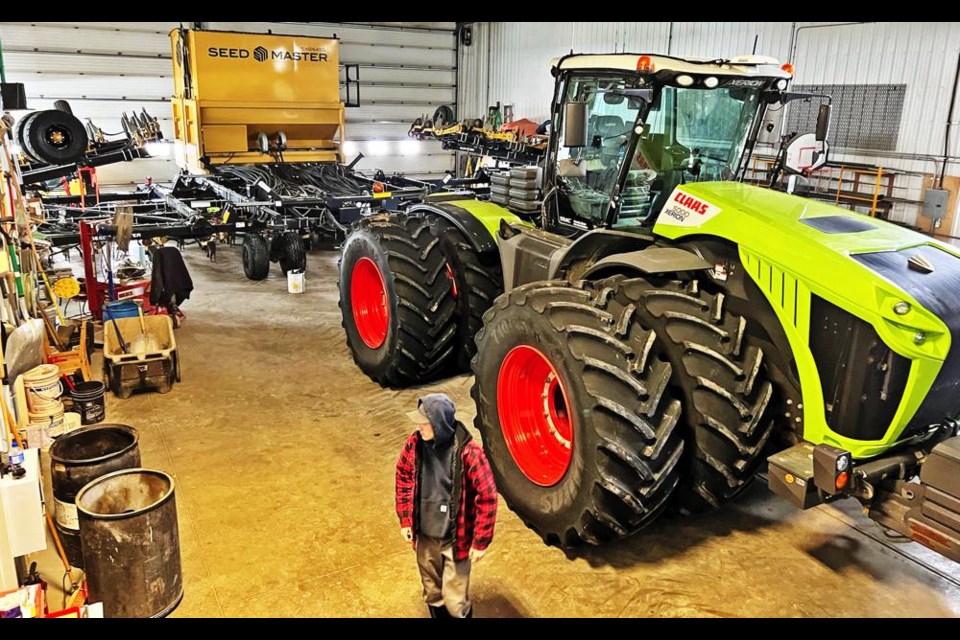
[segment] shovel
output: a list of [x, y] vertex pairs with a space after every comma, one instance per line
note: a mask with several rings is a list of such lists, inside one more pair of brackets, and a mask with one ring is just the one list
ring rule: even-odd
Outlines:
[[116, 318], [111, 315], [110, 319], [113, 324], [117, 337], [119, 343], [123, 354], [129, 353], [128, 346], [123, 337], [119, 327], [116, 321]]
[[136, 338], [131, 345], [132, 352], [137, 352], [156, 351], [156, 341], [152, 338], [154, 337], [147, 334], [145, 326], [145, 322], [142, 308], [138, 303], [137, 307], [141, 331], [141, 335]]

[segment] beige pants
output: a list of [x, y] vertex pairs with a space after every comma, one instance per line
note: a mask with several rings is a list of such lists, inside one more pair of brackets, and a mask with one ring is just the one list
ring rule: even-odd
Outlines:
[[471, 564], [469, 559], [458, 562], [454, 560], [452, 545], [442, 548], [439, 540], [421, 536], [417, 540], [416, 549], [418, 565], [422, 580], [424, 601], [430, 606], [445, 606], [452, 617], [463, 618], [472, 606], [469, 597], [469, 583]]

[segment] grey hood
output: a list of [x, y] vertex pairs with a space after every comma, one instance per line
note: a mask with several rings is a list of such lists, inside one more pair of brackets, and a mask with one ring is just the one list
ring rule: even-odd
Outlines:
[[455, 433], [456, 425], [454, 404], [447, 394], [439, 393], [432, 393], [419, 398], [419, 408], [429, 421], [435, 433], [433, 444], [435, 448], [443, 448], [453, 440]]

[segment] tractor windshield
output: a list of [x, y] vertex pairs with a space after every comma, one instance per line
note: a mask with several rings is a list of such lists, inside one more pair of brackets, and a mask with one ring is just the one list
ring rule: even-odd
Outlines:
[[734, 178], [752, 122], [759, 105], [759, 90], [746, 88], [686, 89], [667, 86], [660, 91], [642, 126], [626, 177], [618, 219], [619, 225], [634, 225], [659, 212], [670, 193], [678, 185], [689, 182], [730, 180]]

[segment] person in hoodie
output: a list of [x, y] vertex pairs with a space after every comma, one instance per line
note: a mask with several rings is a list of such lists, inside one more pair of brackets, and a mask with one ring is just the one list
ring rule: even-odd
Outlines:
[[447, 394], [435, 393], [420, 397], [417, 410], [406, 414], [418, 427], [404, 444], [396, 469], [396, 510], [399, 517], [402, 538], [414, 546], [423, 586], [423, 596], [432, 618], [471, 618], [473, 613], [469, 593], [470, 566], [482, 558], [492, 540], [497, 507], [497, 492], [491, 469], [481, 446], [474, 441], [462, 423], [455, 419], [455, 406]]

